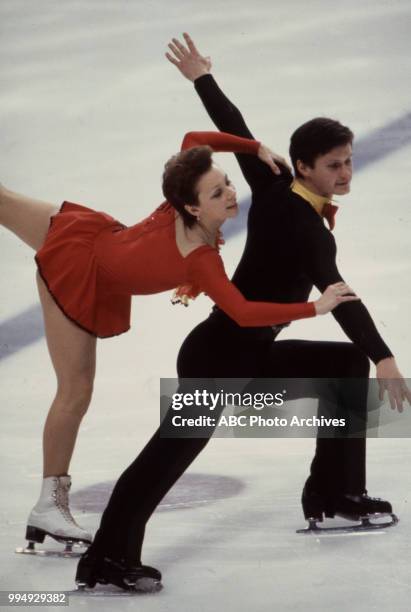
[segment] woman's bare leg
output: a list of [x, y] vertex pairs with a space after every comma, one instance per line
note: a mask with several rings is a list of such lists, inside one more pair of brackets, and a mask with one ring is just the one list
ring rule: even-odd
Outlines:
[[[95, 370], [95, 359], [96, 339], [73, 324], [59, 309], [50, 295], [42, 280], [38, 278], [39, 292], [42, 305], [48, 346], [52, 362], [56, 373], [58, 386], [56, 395], [47, 418], [44, 433], [44, 476], [59, 475], [67, 473], [80, 422], [90, 402]], [[59, 208], [55, 205], [18, 194], [0, 186], [0, 223], [15, 234], [28, 245], [37, 251], [42, 245], [50, 225], [50, 217], [58, 212]]]
[[0, 224], [16, 234], [19, 238], [36, 251], [42, 246], [50, 224], [50, 217], [58, 212], [59, 207], [53, 204], [34, 199], [11, 191], [0, 185]]
[[[90, 403], [95, 372], [96, 350], [96, 338], [79, 328], [67, 318], [57, 306], [38, 273], [37, 279], [49, 352], [57, 376], [57, 391], [46, 420], [43, 437], [43, 478], [40, 496], [28, 519], [26, 538], [31, 542], [43, 542], [45, 535], [51, 535], [69, 541], [91, 542], [92, 536], [75, 522], [70, 512], [68, 495], [72, 480], [67, 474], [80, 423]], [[0, 223], [37, 252], [43, 244], [50, 225], [50, 218], [60, 209], [52, 204], [36, 200], [10, 191], [0, 185]]]
[[92, 394], [96, 362], [96, 338], [79, 328], [64, 315], [55, 303], [41, 278], [37, 275], [40, 298], [43, 309], [44, 322], [49, 352], [57, 376], [57, 391], [46, 420], [43, 438], [44, 468], [44, 477], [62, 475], [67, 474], [77, 435], [80, 423], [89, 405]]
[[31, 542], [43, 542], [47, 534], [59, 540], [76, 541], [91, 543], [92, 535], [76, 523], [70, 512], [69, 503], [69, 492], [72, 478], [67, 474], [80, 423], [87, 409], [91, 399], [95, 368], [96, 339], [70, 321], [60, 310], [49, 293], [43, 281], [37, 272], [37, 280], [42, 307], [48, 347], [57, 378], [57, 391], [46, 420], [43, 437], [44, 475], [39, 499], [29, 515], [25, 538]]
[[[96, 339], [70, 321], [59, 309], [50, 295], [42, 280], [38, 278], [39, 291], [43, 312], [48, 347], [57, 378], [57, 392], [46, 421], [43, 440], [44, 448], [44, 476], [59, 475], [67, 473], [80, 422], [90, 402], [95, 371]], [[42, 245], [50, 225], [50, 217], [58, 212], [59, 208], [55, 205], [15, 193], [0, 185], [0, 223], [14, 233], [29, 246], [37, 251]]]

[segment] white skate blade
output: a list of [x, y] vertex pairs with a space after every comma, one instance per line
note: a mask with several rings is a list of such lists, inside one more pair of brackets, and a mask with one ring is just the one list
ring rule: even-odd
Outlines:
[[[395, 514], [376, 514], [358, 518], [361, 523], [353, 525], [345, 525], [330, 527], [319, 527], [317, 520], [311, 519], [307, 528], [297, 530], [296, 533], [301, 534], [306, 534], [318, 536], [359, 535], [377, 535], [385, 533], [385, 530], [398, 524], [399, 520]], [[391, 520], [379, 522], [374, 522], [389, 516]]]

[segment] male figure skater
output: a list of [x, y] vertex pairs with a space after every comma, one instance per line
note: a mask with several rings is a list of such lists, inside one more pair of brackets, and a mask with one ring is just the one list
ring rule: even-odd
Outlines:
[[[317, 118], [296, 129], [291, 139], [290, 152], [297, 180], [284, 168], [280, 176], [272, 175], [258, 160], [246, 155], [237, 155], [241, 169], [252, 190], [252, 202], [249, 214], [247, 241], [243, 255], [232, 280], [248, 299], [283, 302], [306, 301], [314, 284], [322, 292], [327, 285], [343, 280], [335, 263], [336, 247], [334, 238], [324, 224], [323, 216], [327, 216], [332, 229], [334, 221], [330, 201], [333, 194], [343, 195], [349, 191], [352, 172], [351, 160], [353, 135], [348, 128], [331, 119]], [[352, 342], [274, 341], [281, 328], [241, 328], [216, 307], [209, 318], [194, 329], [183, 344], [178, 359], [179, 378], [236, 377], [339, 378], [342, 401], [349, 407], [353, 388], [340, 383], [344, 378], [357, 381], [353, 396], [365, 412], [370, 358], [376, 364], [381, 390], [387, 389], [392, 406], [401, 410], [405, 397], [411, 404], [411, 397], [390, 350], [380, 336], [365, 306], [360, 302], [352, 302], [335, 308], [333, 315]], [[140, 577], [146, 573], [140, 559], [146, 523], [157, 505], [208, 442], [208, 438], [163, 438], [158, 430], [137, 458], [122, 475], [116, 485], [93, 544], [80, 561], [76, 578], [79, 584], [91, 584], [100, 559], [104, 557], [118, 559], [121, 571], [134, 565]], [[367, 496], [365, 485], [365, 439], [360, 437], [347, 439], [318, 438], [316, 452], [302, 498], [305, 517], [322, 520], [323, 516], [341, 515], [351, 518], [392, 512], [391, 503]], [[208, 113], [219, 129], [247, 138], [253, 138], [239, 111], [224, 95], [210, 74], [211, 62], [198, 52], [189, 36], [185, 35], [186, 47], [174, 38], [167, 57], [194, 85]]]

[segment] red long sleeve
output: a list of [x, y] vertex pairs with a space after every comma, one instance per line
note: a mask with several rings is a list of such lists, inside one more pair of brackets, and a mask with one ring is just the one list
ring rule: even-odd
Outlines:
[[196, 146], [207, 145], [211, 147], [216, 152], [227, 152], [248, 154], [257, 155], [261, 143], [251, 139], [239, 137], [234, 135], [222, 132], [190, 132], [185, 135], [181, 146], [181, 150], [189, 149]]
[[225, 272], [222, 260], [216, 250], [211, 247], [203, 247], [189, 254], [188, 269], [190, 281], [198, 285], [222, 310], [242, 327], [254, 327], [274, 325], [304, 318], [312, 317], [316, 315], [314, 303], [310, 302], [284, 304], [265, 302], [248, 301], [228, 278]]

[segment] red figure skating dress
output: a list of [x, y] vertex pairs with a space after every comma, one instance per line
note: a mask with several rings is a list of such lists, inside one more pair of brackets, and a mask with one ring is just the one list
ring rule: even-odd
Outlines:
[[[314, 303], [280, 304], [247, 301], [227, 277], [217, 248], [206, 245], [198, 247], [184, 258], [177, 247], [175, 232], [175, 209], [165, 202], [146, 219], [130, 227], [126, 227], [106, 213], [98, 212], [78, 204], [64, 202], [58, 214], [53, 217], [45, 242], [35, 256], [40, 273], [56, 303], [68, 318], [88, 332], [102, 338], [125, 333], [130, 327], [131, 296], [158, 293], [183, 285], [188, 285], [206, 293], [217, 305], [242, 326], [261, 326], [279, 324], [293, 320], [315, 316]], [[257, 155], [259, 142], [222, 133], [201, 132], [186, 134], [182, 148], [208, 144], [213, 150]]]

